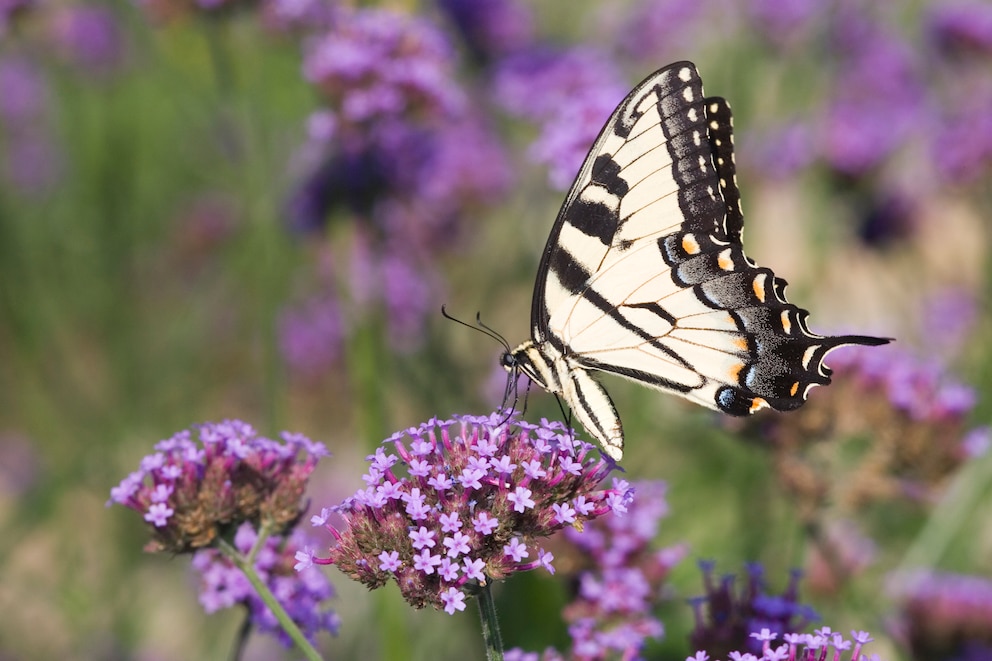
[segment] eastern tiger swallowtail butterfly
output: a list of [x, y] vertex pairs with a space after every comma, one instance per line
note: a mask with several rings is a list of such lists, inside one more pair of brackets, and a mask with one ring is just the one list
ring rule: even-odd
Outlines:
[[705, 97], [695, 65], [683, 60], [657, 71], [635, 88], [616, 109], [597, 138], [559, 212], [541, 259], [532, 304], [531, 339], [503, 355], [501, 363], [511, 373], [521, 372], [566, 403], [611, 459], [622, 459], [623, 435], [620, 419], [607, 392], [591, 374], [594, 369], [615, 374], [733, 415], [747, 415], [767, 406], [784, 412], [802, 406], [812, 386], [829, 384], [831, 371], [822, 361], [831, 350], [843, 345], [881, 345], [889, 339], [852, 335], [819, 337], [807, 328], [808, 312], [786, 301], [786, 282], [744, 256], [742, 245], [743, 219], [735, 174], [730, 107], [722, 97]]

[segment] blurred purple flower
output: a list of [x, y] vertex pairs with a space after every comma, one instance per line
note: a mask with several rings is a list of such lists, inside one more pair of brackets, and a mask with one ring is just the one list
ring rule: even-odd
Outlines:
[[34, 487], [43, 471], [43, 464], [41, 454], [29, 438], [17, 432], [3, 430], [0, 434], [0, 498], [7, 498], [14, 499], [23, 495]]
[[857, 231], [859, 238], [868, 246], [875, 248], [886, 248], [912, 237], [918, 225], [919, 201], [915, 194], [901, 190], [887, 189], [881, 184], [866, 191], [861, 195], [855, 196], [862, 205]]
[[438, 253], [457, 244], [464, 220], [502, 196], [510, 182], [510, 170], [504, 150], [490, 127], [480, 118], [454, 77], [454, 51], [442, 32], [426, 20], [389, 11], [342, 10], [326, 34], [309, 42], [303, 73], [322, 92], [327, 105], [312, 116], [309, 125], [312, 143], [307, 147], [308, 160], [318, 162], [288, 203], [290, 226], [303, 231], [321, 229], [337, 210], [345, 212], [337, 218], [359, 224], [351, 265], [362, 272], [346, 285], [360, 309], [373, 301], [386, 305], [389, 336], [396, 349], [407, 350], [418, 345], [425, 317], [434, 308], [439, 287], [435, 264]]
[[553, 571], [551, 555], [534, 544], [563, 527], [553, 505], [581, 504], [583, 513], [576, 519], [585, 522], [608, 513], [623, 514], [631, 498], [627, 483], [615, 479], [613, 488], [599, 488], [612, 466], [590, 453], [592, 445], [574, 440], [574, 434], [558, 423], [528, 424], [500, 411], [487, 416], [463, 416], [443, 421], [435, 419], [393, 435], [368, 460], [371, 465], [365, 480], [368, 486], [334, 509], [348, 521], [348, 528], [342, 532], [327, 524], [330, 509], [313, 518], [312, 524], [325, 526], [337, 541], [326, 559], [311, 555], [309, 563], [335, 565], [348, 576], [374, 589], [394, 579], [405, 599], [416, 608], [430, 606], [451, 613], [464, 608], [464, 600], [481, 584], [540, 567]]
[[61, 171], [61, 153], [46, 132], [39, 128], [31, 127], [25, 130], [8, 134], [3, 156], [2, 171], [3, 178], [8, 181], [21, 192], [30, 195], [39, 195], [47, 192], [58, 179]]
[[0, 135], [4, 137], [0, 155], [0, 175], [22, 193], [36, 195], [46, 192], [57, 179], [61, 169], [61, 153], [50, 134], [48, 111], [49, 96], [47, 83], [39, 66], [29, 58], [18, 56], [0, 57]]
[[279, 343], [282, 354], [292, 372], [311, 379], [327, 373], [341, 357], [347, 330], [336, 298], [330, 292], [324, 292], [309, 299], [297, 306], [285, 309], [281, 314], [278, 327]]
[[952, 108], [934, 120], [930, 147], [935, 168], [943, 181], [952, 184], [965, 184], [975, 181], [992, 166], [992, 86], [986, 85], [985, 89], [972, 89], [966, 98], [956, 98]]
[[410, 350], [418, 346], [421, 340], [423, 327], [426, 317], [434, 308], [433, 302], [437, 299], [436, 288], [425, 277], [426, 271], [415, 268], [396, 253], [384, 255], [381, 267], [381, 273], [383, 284], [383, 292], [387, 313], [387, 327], [391, 347], [399, 351]]
[[794, 176], [809, 167], [816, 160], [816, 142], [809, 126], [796, 122], [789, 122], [773, 128], [757, 136], [753, 133], [746, 134], [746, 146], [740, 149], [739, 158], [747, 159], [747, 163], [766, 177], [773, 180], [782, 180]]
[[44, 115], [48, 101], [48, 88], [40, 68], [32, 61], [24, 57], [14, 56], [0, 56], [0, 124], [6, 132], [19, 130], [23, 125], [34, 122]]
[[972, 459], [982, 456], [987, 452], [992, 444], [992, 427], [986, 426], [980, 426], [972, 429], [965, 435], [961, 442], [964, 453], [967, 458]]
[[850, 520], [835, 520], [828, 522], [808, 547], [807, 556], [807, 583], [812, 591], [822, 594], [835, 595], [855, 576], [861, 573], [876, 560], [878, 548], [876, 543], [864, 534], [856, 523]]
[[725, 575], [717, 582], [712, 574], [716, 563], [709, 561], [700, 561], [699, 565], [703, 573], [706, 595], [689, 600], [694, 609], [695, 627], [690, 637], [691, 645], [712, 655], [726, 656], [732, 649], [750, 649], [752, 653], [760, 653], [763, 644], [750, 635], [765, 629], [777, 635], [792, 631], [800, 631], [819, 618], [809, 606], [799, 603], [798, 589], [801, 572], [792, 570], [789, 584], [781, 596], [767, 593], [763, 567], [755, 563], [745, 565], [748, 580], [735, 590], [735, 575]]
[[818, 15], [826, 6], [818, 0], [749, 0], [746, 9], [750, 24], [771, 43], [779, 47], [794, 46], [807, 41], [809, 37], [808, 30], [819, 17]]
[[932, 42], [939, 51], [949, 55], [958, 55], [972, 53], [988, 56], [992, 54], [992, 6], [985, 2], [948, 2], [941, 4], [937, 4], [930, 9], [926, 18], [925, 28]]
[[114, 13], [103, 6], [79, 6], [69, 6], [59, 10], [53, 17], [51, 27], [52, 35], [57, 47], [61, 49], [69, 63], [91, 73], [107, 73], [122, 65], [124, 54], [124, 41]]
[[438, 6], [456, 28], [469, 51], [480, 61], [485, 63], [532, 45], [534, 31], [533, 18], [529, 7], [516, 0], [436, 0]]
[[913, 49], [884, 25], [856, 12], [851, 5], [842, 11], [834, 26], [831, 43], [838, 58], [838, 74], [832, 84], [832, 97], [828, 104], [819, 141], [821, 151], [828, 164], [843, 175], [857, 177], [867, 174], [906, 142], [921, 121], [925, 90]]
[[[317, 633], [324, 630], [336, 636], [340, 625], [340, 617], [323, 603], [334, 596], [334, 590], [324, 574], [312, 566], [299, 571], [295, 571], [296, 554], [305, 548], [304, 539], [298, 530], [288, 539], [278, 535], [268, 537], [255, 556], [255, 570], [306, 637], [313, 643]], [[242, 571], [235, 566], [232, 561], [216, 549], [202, 549], [193, 556], [192, 565], [199, 575], [201, 587], [200, 602], [207, 614], [242, 604], [248, 611], [251, 623], [262, 633], [275, 636], [287, 648], [294, 644], [256, 592]], [[257, 541], [257, 533], [247, 521], [239, 527], [234, 538], [234, 546], [243, 556], [248, 556]]]
[[362, 217], [371, 214], [377, 200], [389, 192], [389, 175], [386, 155], [377, 149], [354, 145], [346, 145], [334, 150], [326, 159], [310, 172], [292, 194], [288, 201], [286, 210], [289, 226], [294, 230], [302, 232], [313, 232], [325, 226], [332, 209], [339, 208]]
[[992, 579], [982, 576], [948, 573], [927, 570], [907, 575], [896, 574], [890, 577], [891, 592], [900, 603], [898, 616], [891, 623], [892, 633], [911, 654], [913, 659], [964, 659], [970, 661], [987, 660], [992, 653]]
[[663, 623], [651, 613], [660, 603], [664, 584], [673, 566], [683, 558], [688, 548], [682, 545], [652, 551], [650, 546], [657, 535], [660, 520], [668, 514], [665, 482], [645, 482], [633, 483], [634, 498], [625, 516], [597, 520], [579, 528], [565, 528], [564, 537], [579, 550], [581, 566], [588, 567], [577, 574], [578, 592], [573, 602], [566, 606], [563, 614], [573, 638], [572, 655], [578, 658], [611, 656], [619, 652], [626, 659], [638, 654], [649, 640], [661, 638], [664, 632]]
[[627, 87], [608, 55], [592, 49], [574, 48], [564, 51], [537, 49], [515, 54], [500, 62], [494, 74], [493, 94], [497, 102], [509, 113], [538, 124], [541, 132], [530, 151], [533, 160], [548, 167], [551, 185], [557, 189], [566, 189], [577, 173], [590, 146], [616, 106], [625, 96]]
[[894, 348], [880, 356], [871, 356], [855, 347], [832, 354], [834, 370], [855, 373], [854, 377], [862, 388], [880, 387], [894, 408], [916, 421], [942, 421], [949, 424], [952, 419], [961, 419], [969, 413], [975, 402], [974, 390], [953, 378], [936, 359], [923, 360], [905, 351]]
[[938, 353], [946, 355], [958, 355], [965, 347], [965, 343], [975, 327], [979, 313], [979, 304], [976, 293], [965, 287], [948, 287], [936, 291], [930, 294], [923, 300], [921, 313], [920, 330], [929, 348]]
[[460, 89], [453, 82], [454, 52], [444, 35], [427, 20], [384, 9], [341, 10], [328, 33], [312, 39], [306, 46], [303, 67], [304, 78], [319, 90], [344, 127], [363, 125], [389, 117], [436, 121], [457, 111], [465, 101]]
[[277, 32], [297, 31], [312, 32], [330, 27], [336, 14], [336, 0], [263, 0], [261, 8], [261, 20], [266, 27]]
[[20, 14], [25, 13], [38, 5], [37, 0], [0, 0], [0, 38], [5, 37], [11, 26]]
[[654, 65], [672, 59], [691, 45], [698, 47], [698, 41], [704, 37], [703, 29], [712, 27], [711, 19], [714, 6], [705, 0], [641, 0], [635, 3], [621, 25], [622, 38], [618, 40], [626, 54], [641, 61], [650, 62]]

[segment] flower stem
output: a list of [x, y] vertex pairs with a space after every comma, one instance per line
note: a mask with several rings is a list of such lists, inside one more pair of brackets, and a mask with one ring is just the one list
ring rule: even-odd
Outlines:
[[483, 635], [486, 647], [487, 661], [500, 661], [504, 658], [502, 642], [495, 605], [491, 589], [491, 581], [487, 581], [481, 588], [477, 596]]
[[218, 548], [226, 556], [241, 570], [256, 591], [258, 595], [274, 615], [285, 632], [309, 661], [322, 661], [322, 657], [313, 647], [301, 631], [256, 572], [253, 564], [249, 559], [254, 557], [266, 536], [263, 527], [253, 548], [247, 557], [243, 556], [232, 546], [224, 540], [219, 541]]
[[905, 576], [914, 570], [938, 565], [954, 539], [972, 521], [989, 486], [992, 482], [992, 451], [966, 463], [947, 488], [937, 505], [933, 509], [926, 523], [904, 556], [894, 575]]

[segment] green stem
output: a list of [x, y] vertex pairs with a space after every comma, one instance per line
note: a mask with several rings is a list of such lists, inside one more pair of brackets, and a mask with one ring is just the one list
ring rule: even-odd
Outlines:
[[979, 502], [992, 482], [992, 452], [986, 452], [984, 456], [974, 459], [966, 464], [955, 477], [943, 496], [930, 515], [926, 523], [904, 556], [895, 574], [903, 574], [922, 568], [931, 568], [936, 566], [948, 547], [961, 529], [971, 521]]
[[299, 628], [258, 575], [250, 559], [254, 558], [267, 535], [263, 527], [254, 546], [247, 557], [241, 555], [235, 548], [222, 539], [218, 545], [219, 550], [231, 560], [239, 568], [249, 581], [261, 599], [275, 616], [282, 628], [309, 661], [322, 661], [322, 657], [313, 647]]
[[483, 635], [485, 641], [487, 661], [503, 661], [503, 645], [494, 601], [491, 589], [491, 581], [487, 581], [481, 588], [477, 596]]

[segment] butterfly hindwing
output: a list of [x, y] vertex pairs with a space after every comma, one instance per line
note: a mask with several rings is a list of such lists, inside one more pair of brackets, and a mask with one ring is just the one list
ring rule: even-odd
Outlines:
[[785, 411], [802, 405], [811, 386], [829, 383], [829, 370], [821, 362], [830, 350], [844, 344], [882, 344], [889, 340], [858, 336], [823, 337], [812, 334], [806, 324], [808, 313], [785, 300], [785, 281], [747, 258], [741, 245], [743, 222], [733, 154], [732, 116], [728, 103], [719, 97], [706, 98], [695, 65], [680, 61], [653, 74], [630, 93], [607, 122], [586, 159], [557, 218], [540, 265], [532, 309], [532, 339], [512, 353], [527, 374], [564, 399], [611, 456], [620, 459], [623, 439], [619, 420], [606, 392], [587, 374], [587, 369], [610, 372], [732, 414], [743, 416], [767, 405]]

